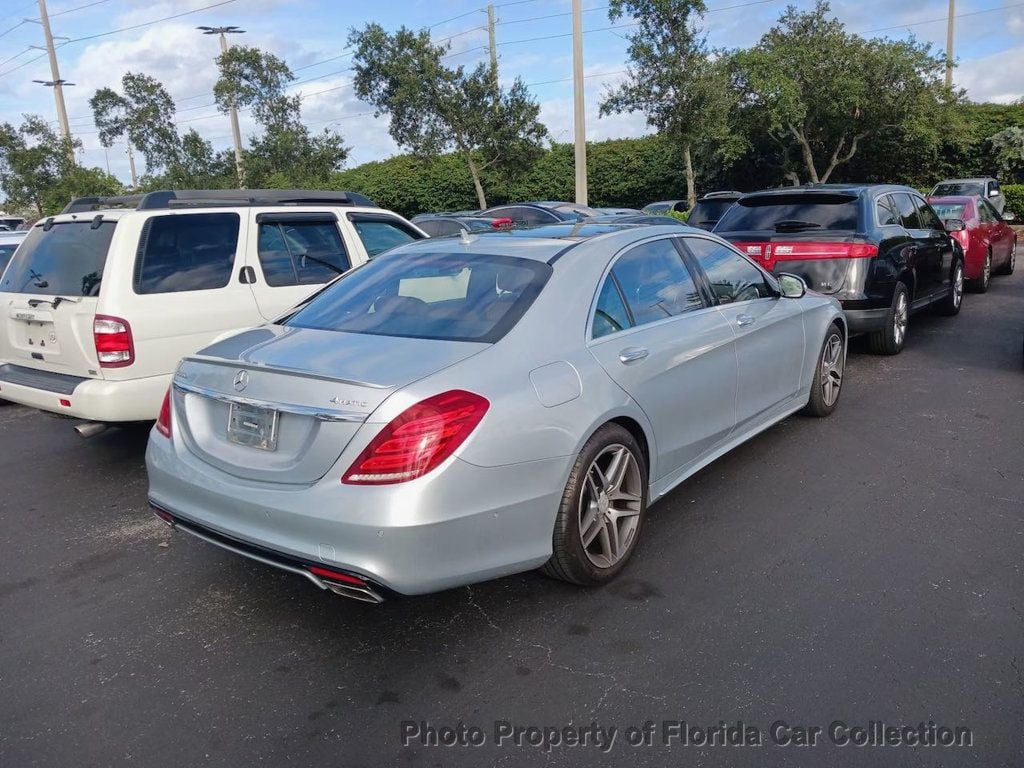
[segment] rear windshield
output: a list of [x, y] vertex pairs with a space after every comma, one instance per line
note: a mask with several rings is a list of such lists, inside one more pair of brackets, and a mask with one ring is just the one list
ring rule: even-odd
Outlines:
[[723, 216], [716, 227], [715, 232], [733, 231], [764, 230], [782, 232], [821, 230], [856, 230], [858, 221], [858, 198], [848, 195], [815, 194], [811, 195], [765, 195], [747, 198], [736, 202]]
[[984, 195], [984, 184], [979, 182], [955, 182], [953, 183], [943, 183], [936, 186], [932, 192], [932, 196], [961, 196]]
[[48, 231], [41, 226], [34, 226], [21, 245], [16, 258], [11, 262], [0, 283], [0, 292], [43, 295], [82, 296], [98, 296], [107, 253], [115, 227], [115, 222], [105, 221], [95, 228], [90, 220], [84, 221], [54, 223]]
[[718, 222], [726, 211], [734, 204], [735, 200], [710, 200], [706, 201], [698, 201], [692, 209], [688, 218], [688, 223], [695, 224], [699, 224], [712, 225]]
[[496, 342], [516, 324], [532, 303], [551, 274], [550, 265], [525, 259], [486, 255], [439, 253], [414, 254], [400, 253], [373, 261], [341, 278], [284, 322], [285, 326], [376, 335], [445, 340]]
[[665, 202], [667, 203], [653, 203], [646, 206], [642, 209], [643, 212], [648, 213], [661, 213], [669, 210], [672, 204]]
[[965, 204], [943, 203], [933, 202], [929, 204], [941, 220], [954, 219], [961, 219], [965, 208]]

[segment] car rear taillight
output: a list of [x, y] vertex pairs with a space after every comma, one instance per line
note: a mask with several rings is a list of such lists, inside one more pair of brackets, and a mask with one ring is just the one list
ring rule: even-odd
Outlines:
[[158, 418], [156, 422], [156, 430], [165, 437], [170, 438], [172, 433], [171, 418], [171, 389], [168, 388], [162, 403]]
[[495, 219], [492, 223], [492, 227], [497, 230], [501, 230], [512, 229], [514, 225], [514, 220], [508, 216]]
[[130, 326], [126, 320], [112, 316], [96, 315], [94, 319], [94, 342], [98, 361], [100, 366], [109, 368], [130, 366], [134, 361], [134, 350], [132, 334]]
[[877, 255], [878, 249], [876, 245], [864, 243], [810, 242], [777, 242], [771, 244], [771, 255], [776, 261], [783, 260], [802, 260], [856, 258], [869, 258]]
[[417, 478], [429, 472], [454, 453], [481, 421], [489, 407], [489, 402], [479, 395], [461, 390], [452, 390], [424, 400], [408, 408], [385, 426], [360, 454], [342, 477], [342, 482], [348, 484], [375, 485], [399, 483]]

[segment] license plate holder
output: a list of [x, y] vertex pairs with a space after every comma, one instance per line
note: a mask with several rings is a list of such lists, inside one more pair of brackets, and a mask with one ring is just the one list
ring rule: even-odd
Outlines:
[[275, 451], [277, 447], [279, 411], [269, 409], [243, 403], [230, 403], [227, 428], [227, 437], [230, 442], [266, 451]]

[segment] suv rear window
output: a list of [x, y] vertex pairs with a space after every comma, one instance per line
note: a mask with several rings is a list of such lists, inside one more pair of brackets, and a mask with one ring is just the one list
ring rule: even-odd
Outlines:
[[516, 324], [532, 303], [551, 274], [551, 266], [540, 262], [510, 257], [439, 252], [420, 254], [404, 253], [374, 261], [347, 274], [311, 300], [285, 322], [285, 326], [376, 335], [444, 340], [496, 342]]
[[858, 197], [852, 195], [815, 193], [811, 194], [777, 194], [753, 196], [739, 200], [725, 213], [715, 228], [715, 232], [762, 230], [782, 232], [809, 231], [820, 229], [831, 230], [857, 230], [859, 207]]
[[137, 294], [153, 294], [222, 288], [228, 284], [232, 273], [239, 233], [240, 217], [235, 213], [197, 213], [153, 216], [144, 225], [134, 271], [134, 289]]
[[0, 292], [57, 296], [98, 296], [107, 254], [115, 227], [115, 221], [104, 221], [97, 227], [93, 226], [92, 220], [54, 223], [47, 231], [42, 225], [33, 227], [22, 244], [17, 256], [3, 275]]

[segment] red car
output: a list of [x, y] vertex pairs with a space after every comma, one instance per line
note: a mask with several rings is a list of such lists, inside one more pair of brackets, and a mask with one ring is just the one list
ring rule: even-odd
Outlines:
[[[965, 276], [977, 292], [986, 292], [992, 274], [1012, 274], [1015, 264], [1016, 234], [1005, 222], [1014, 216], [1008, 213], [1002, 217], [988, 201], [980, 197], [958, 196], [928, 197], [928, 202], [953, 236], [961, 245], [965, 254]], [[959, 229], [950, 221], [961, 220], [965, 228]]]

